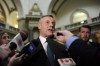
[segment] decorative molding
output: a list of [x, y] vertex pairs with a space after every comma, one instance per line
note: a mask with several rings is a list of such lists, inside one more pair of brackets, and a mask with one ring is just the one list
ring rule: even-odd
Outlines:
[[[63, 6], [63, 5], [67, 0], [64, 0], [61, 2], [61, 0], [56, 0], [52, 8], [51, 13], [53, 13], [53, 14], [57, 15], [58, 12], [58, 13], [61, 7]], [[58, 7], [56, 7], [57, 4], [59, 4]], [[55, 10], [55, 8], [58, 8]], [[60, 2], [61, 2], [61, 3]], [[59, 3], [60, 3], [60, 4]]]
[[15, 4], [14, 0], [12, 0], [12, 2], [14, 6], [16, 11], [17, 11], [17, 6]]
[[9, 0], [2, 0], [5, 4], [9, 12], [10, 13], [14, 11], [17, 11], [17, 9], [14, 1], [12, 0], [11, 1], [12, 5], [13, 3], [14, 8], [10, 8], [8, 3], [6, 2]]
[[55, 13], [54, 8], [59, 0], [56, 0], [56, 1], [53, 6], [51, 12], [52, 13], [56, 15], [56, 11]]
[[18, 22], [22, 20], [25, 20], [25, 18], [18, 18]]
[[1, 4], [0, 2], [0, 7], [3, 13], [4, 19], [5, 17], [5, 23], [6, 21], [6, 17], [5, 10], [4, 10], [2, 5]]

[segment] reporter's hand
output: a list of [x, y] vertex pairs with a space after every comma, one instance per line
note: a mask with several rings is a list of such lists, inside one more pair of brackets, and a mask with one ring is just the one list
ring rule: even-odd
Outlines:
[[65, 43], [69, 38], [73, 36], [73, 33], [69, 32], [71, 31], [64, 30], [62, 31], [60, 31], [58, 32], [64, 34], [62, 35], [58, 35], [58, 37], [56, 33], [55, 32], [55, 36], [57, 40]]
[[62, 44], [64, 44], [66, 40], [65, 41], [65, 36], [63, 35], [57, 35], [57, 33], [54, 33], [54, 35], [57, 41], [61, 43]]
[[23, 55], [22, 55], [18, 57], [18, 54], [20, 53], [16, 53], [15, 55], [11, 57], [7, 66], [13, 66], [19, 63]]

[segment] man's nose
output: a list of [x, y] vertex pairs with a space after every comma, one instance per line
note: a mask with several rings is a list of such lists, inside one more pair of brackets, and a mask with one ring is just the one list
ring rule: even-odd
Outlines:
[[51, 26], [54, 26], [53, 23], [48, 24]]

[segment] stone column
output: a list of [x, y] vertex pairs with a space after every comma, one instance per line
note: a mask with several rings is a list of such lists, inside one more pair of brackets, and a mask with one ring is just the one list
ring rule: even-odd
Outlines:
[[29, 32], [28, 30], [29, 34], [29, 41], [33, 40], [33, 27], [29, 27]]
[[28, 23], [25, 18], [22, 18], [18, 19], [18, 27], [20, 31], [24, 30], [28, 31]]

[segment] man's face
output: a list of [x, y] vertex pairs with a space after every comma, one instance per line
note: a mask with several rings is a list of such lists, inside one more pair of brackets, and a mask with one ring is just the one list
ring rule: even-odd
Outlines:
[[84, 27], [83, 26], [80, 30], [79, 35], [80, 39], [87, 41], [88, 41], [90, 37], [90, 33], [91, 34], [89, 29]]
[[38, 27], [40, 31], [40, 35], [44, 37], [50, 36], [54, 34], [53, 33], [55, 29], [55, 22], [54, 18], [47, 16], [43, 18], [42, 18], [40, 23], [39, 23]]

